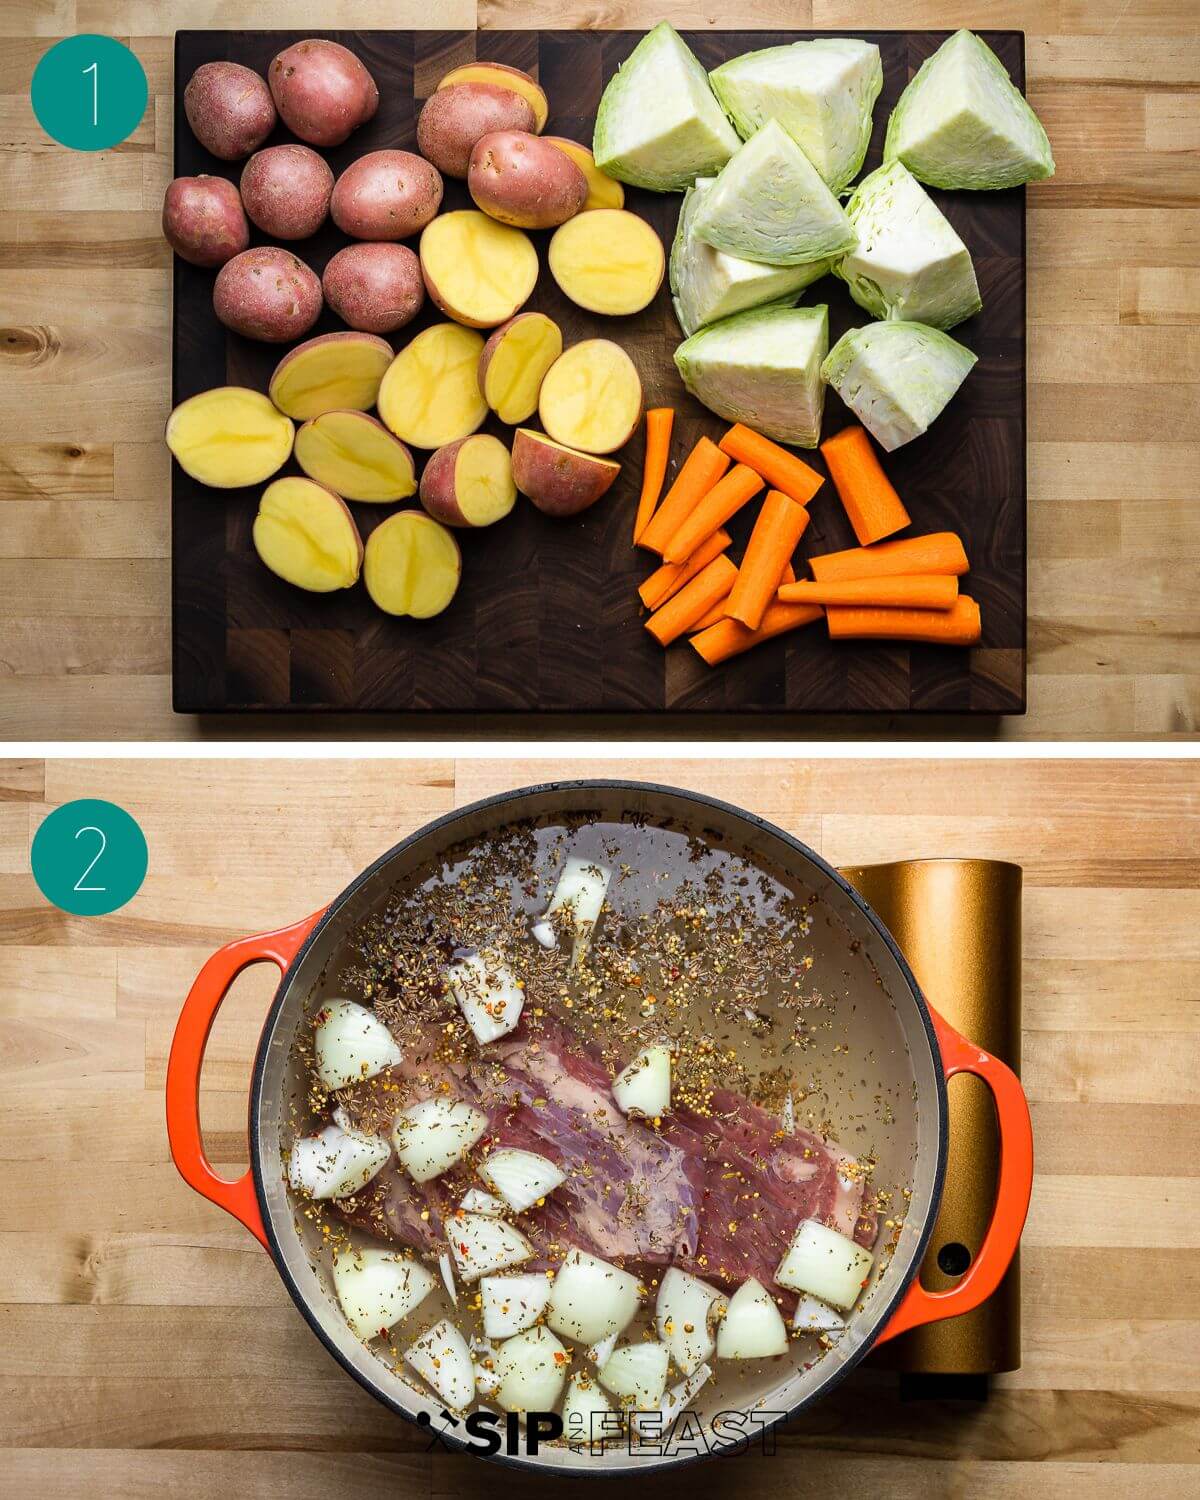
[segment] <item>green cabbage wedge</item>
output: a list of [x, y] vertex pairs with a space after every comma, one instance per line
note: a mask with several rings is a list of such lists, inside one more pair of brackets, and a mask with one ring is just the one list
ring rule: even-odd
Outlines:
[[661, 192], [683, 191], [699, 176], [714, 176], [738, 148], [739, 140], [711, 90], [705, 70], [670, 23], [662, 22], [647, 33], [607, 85], [598, 107], [593, 140], [594, 159], [599, 170], [626, 183]]
[[921, 182], [947, 189], [1003, 189], [1053, 176], [1055, 167], [1050, 144], [1041, 123], [992, 50], [974, 33], [960, 29], [926, 60], [903, 92], [889, 120], [883, 160], [901, 160]]
[[821, 374], [883, 448], [890, 452], [924, 433], [945, 407], [976, 362], [977, 356], [942, 331], [914, 322], [889, 321], [849, 330], [834, 346], [823, 363]]
[[754, 309], [731, 316], [700, 330], [675, 349], [675, 363], [688, 390], [705, 406], [728, 421], [740, 421], [774, 440], [814, 449], [819, 442], [824, 400], [821, 366], [828, 347], [828, 307], [819, 305], [811, 307]]

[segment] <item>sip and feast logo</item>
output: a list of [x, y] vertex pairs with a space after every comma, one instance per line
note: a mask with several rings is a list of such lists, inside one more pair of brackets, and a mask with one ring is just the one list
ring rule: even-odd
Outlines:
[[624, 1451], [633, 1457], [653, 1458], [737, 1454], [754, 1447], [767, 1454], [775, 1453], [774, 1426], [786, 1413], [761, 1409], [722, 1411], [706, 1422], [692, 1409], [670, 1413], [643, 1413], [626, 1425], [620, 1412], [606, 1411], [591, 1414], [590, 1425], [578, 1420], [566, 1427], [561, 1415], [552, 1412], [498, 1413], [482, 1408], [463, 1415], [421, 1410], [416, 1420], [431, 1432], [430, 1449], [439, 1445], [449, 1451], [458, 1446], [484, 1456], [536, 1456], [545, 1446], [563, 1443], [575, 1452]]

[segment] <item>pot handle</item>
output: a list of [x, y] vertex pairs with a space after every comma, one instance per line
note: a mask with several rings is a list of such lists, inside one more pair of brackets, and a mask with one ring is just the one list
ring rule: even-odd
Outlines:
[[995, 1204], [987, 1231], [971, 1266], [954, 1287], [938, 1293], [929, 1292], [915, 1279], [895, 1313], [875, 1341], [881, 1343], [918, 1326], [970, 1312], [989, 1298], [1000, 1284], [1016, 1252], [1030, 1202], [1033, 1173], [1033, 1142], [1029, 1109], [1020, 1081], [1009, 1067], [964, 1037], [931, 1008], [946, 1080], [964, 1071], [978, 1076], [991, 1091], [997, 1114], [999, 1141], [999, 1162]]
[[184, 1003], [174, 1033], [166, 1071], [166, 1117], [170, 1151], [178, 1171], [192, 1188], [237, 1219], [269, 1250], [269, 1247], [250, 1170], [234, 1182], [218, 1176], [205, 1156], [199, 1117], [199, 1083], [206, 1045], [216, 1014], [236, 976], [253, 962], [274, 962], [284, 974], [323, 913], [318, 912], [288, 927], [236, 940], [217, 950], [203, 965]]

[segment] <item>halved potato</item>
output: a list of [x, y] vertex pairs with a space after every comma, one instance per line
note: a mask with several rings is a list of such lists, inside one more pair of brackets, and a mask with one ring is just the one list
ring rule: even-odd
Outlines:
[[358, 332], [336, 332], [315, 337], [297, 346], [281, 359], [270, 379], [269, 397], [281, 411], [298, 420], [306, 420], [334, 410], [367, 410], [376, 403], [380, 383], [394, 356], [388, 341], [374, 335]]
[[516, 487], [540, 510], [549, 515], [563, 517], [575, 515], [590, 507], [610, 488], [620, 472], [620, 463], [593, 456], [554, 442], [545, 435], [522, 427], [515, 434], [512, 453], [512, 470]]
[[543, 381], [539, 396], [539, 414], [546, 431], [555, 441], [588, 453], [605, 454], [620, 448], [629, 440], [642, 414], [642, 385], [633, 362], [620, 346], [605, 339], [592, 339], [572, 346], [554, 363]]
[[308, 476], [346, 499], [368, 503], [385, 503], [403, 499], [416, 492], [417, 484], [412, 456], [408, 449], [374, 417], [357, 410], [335, 410], [309, 420], [297, 431], [294, 448], [296, 461]]
[[165, 435], [168, 448], [187, 474], [203, 484], [216, 488], [237, 488], [263, 482], [276, 472], [292, 453], [295, 426], [263, 393], [242, 387], [223, 386], [199, 394], [177, 405], [168, 418]]
[[627, 210], [601, 209], [570, 219], [553, 234], [548, 251], [548, 265], [557, 284], [567, 297], [586, 310], [613, 316], [630, 315], [651, 303], [662, 282], [666, 262], [662, 243], [650, 224]]
[[260, 558], [271, 571], [289, 583], [312, 592], [327, 593], [351, 586], [358, 579], [363, 559], [363, 545], [350, 511], [339, 496], [309, 478], [287, 477], [275, 481], [264, 491], [253, 527], [253, 543]]
[[423, 229], [419, 245], [421, 269], [429, 295], [442, 311], [457, 321], [473, 328], [494, 327], [512, 317], [530, 296], [538, 279], [538, 256], [532, 241], [520, 230], [501, 223], [478, 210], [460, 210], [440, 215]]
[[548, 101], [544, 92], [528, 73], [516, 68], [495, 62], [479, 61], [455, 68], [445, 75], [437, 85], [438, 90], [465, 83], [483, 83], [509, 89], [527, 100], [534, 112], [536, 132], [540, 132], [545, 126], [549, 112]]
[[474, 432], [485, 420], [488, 408], [478, 384], [477, 370], [484, 343], [480, 334], [452, 322], [433, 325], [416, 336], [393, 360], [379, 386], [377, 406], [382, 421], [401, 440], [418, 448], [434, 450]]
[[579, 167], [588, 185], [588, 195], [582, 211], [602, 209], [621, 209], [624, 205], [624, 192], [622, 184], [596, 168], [593, 152], [587, 147], [568, 138], [555, 137], [544, 137], [546, 142], [552, 144], [562, 151]]
[[562, 353], [563, 345], [561, 330], [552, 319], [540, 312], [520, 313], [494, 332], [487, 340], [479, 364], [480, 388], [488, 405], [504, 423], [515, 425], [528, 419], [537, 409], [538, 396], [544, 375]]
[[499, 439], [487, 434], [475, 434], [439, 449], [426, 464], [420, 483], [420, 502], [434, 518], [445, 525], [455, 527], [482, 527], [490, 525], [508, 515], [515, 504], [516, 494], [509, 451]]
[[363, 575], [368, 594], [381, 610], [393, 615], [428, 619], [444, 610], [453, 598], [461, 578], [461, 552], [451, 532], [423, 512], [410, 510], [391, 515], [370, 533], [366, 546]]

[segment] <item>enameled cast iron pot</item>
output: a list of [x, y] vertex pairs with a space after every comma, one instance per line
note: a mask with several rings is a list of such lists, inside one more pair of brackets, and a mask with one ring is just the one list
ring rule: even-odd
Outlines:
[[[381, 857], [324, 910], [281, 930], [235, 941], [213, 954], [198, 975], [178, 1020], [167, 1072], [167, 1122], [173, 1160], [189, 1185], [242, 1222], [265, 1245], [303, 1316], [334, 1358], [376, 1398], [411, 1421], [431, 1403], [363, 1346], [346, 1327], [321, 1264], [301, 1239], [284, 1186], [285, 1103], [298, 1082], [292, 1042], [306, 1017], [336, 990], [326, 988], [349, 933], [384, 904], [396, 884], [422, 867], [435, 866], [447, 849], [525, 819], [557, 821], [575, 813], [607, 822], [643, 822], [687, 832], [759, 863], [817, 898], [828, 920], [814, 924], [813, 942], [852, 975], [854, 1005], [848, 1008], [855, 1060], [870, 1057], [881, 1075], [867, 1082], [898, 1101], [873, 1181], [907, 1183], [912, 1194], [896, 1250], [850, 1317], [847, 1332], [807, 1370], [780, 1360], [739, 1396], [739, 1405], [758, 1399], [766, 1410], [791, 1417], [836, 1385], [876, 1345], [916, 1326], [970, 1311], [993, 1294], [1016, 1251], [1031, 1192], [1033, 1161], [1029, 1112], [1020, 1084], [1009, 1068], [962, 1037], [928, 1006], [901, 954], [875, 914], [836, 871], [800, 842], [758, 817], [697, 793], [637, 782], [580, 781], [536, 786], [491, 798], [435, 820]], [[992, 1090], [1002, 1145], [995, 1207], [989, 1230], [972, 1265], [950, 1291], [929, 1294], [915, 1278], [937, 1215], [947, 1154], [946, 1079], [959, 1072], [974, 1073]], [[250, 1170], [234, 1183], [218, 1177], [203, 1155], [197, 1094], [205, 1045], [216, 1013], [235, 976], [247, 965], [273, 961], [282, 975], [257, 1048], [249, 1101]], [[595, 1456], [552, 1445], [531, 1456], [500, 1458], [536, 1470], [639, 1475], [690, 1459], [693, 1455], [647, 1457], [622, 1451]], [[704, 1415], [704, 1392], [695, 1407]]]

